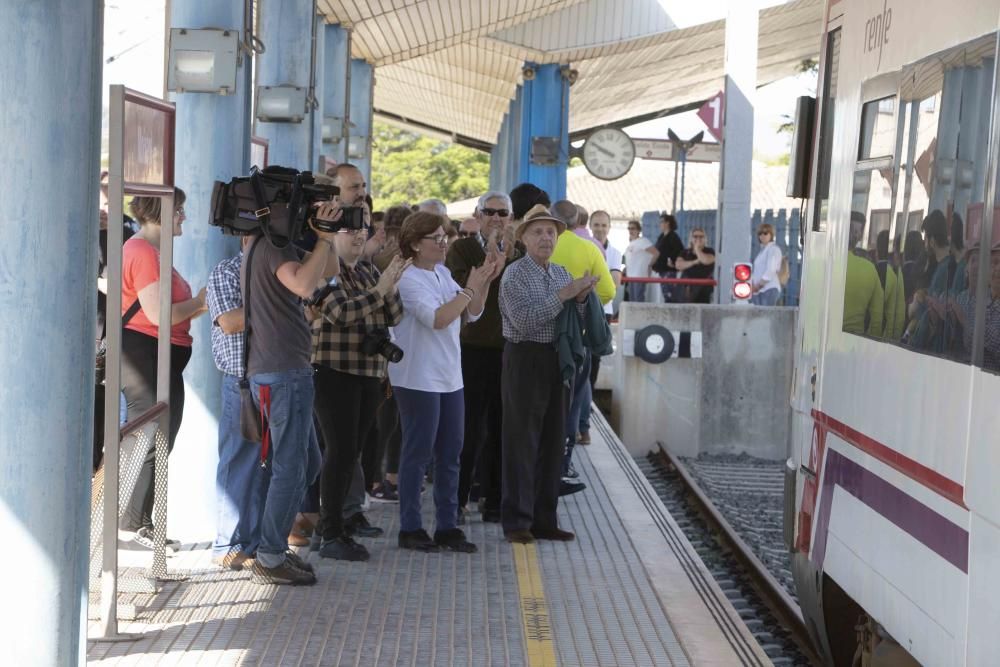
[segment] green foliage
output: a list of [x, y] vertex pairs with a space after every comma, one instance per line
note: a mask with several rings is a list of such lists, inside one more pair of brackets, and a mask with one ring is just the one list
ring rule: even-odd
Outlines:
[[413, 204], [428, 198], [436, 198], [449, 202], [479, 196], [488, 190], [489, 178], [489, 155], [463, 146], [440, 141], [377, 121], [374, 125], [371, 190], [376, 210], [384, 210], [390, 206], [403, 203]]

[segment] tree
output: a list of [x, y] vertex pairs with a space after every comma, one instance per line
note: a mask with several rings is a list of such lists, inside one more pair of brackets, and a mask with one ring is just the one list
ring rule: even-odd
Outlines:
[[389, 124], [376, 121], [374, 125], [371, 187], [376, 211], [393, 205], [405, 203], [413, 204], [428, 198], [436, 198], [449, 202], [477, 196], [488, 190], [489, 180], [489, 155], [466, 147], [435, 140], [419, 134], [400, 129]]

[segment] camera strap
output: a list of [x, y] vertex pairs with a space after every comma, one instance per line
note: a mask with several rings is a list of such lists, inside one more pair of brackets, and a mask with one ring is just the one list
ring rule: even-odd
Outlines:
[[[244, 321], [244, 340], [242, 377], [240, 383], [241, 390], [249, 389], [248, 372], [249, 350], [252, 331], [249, 293], [251, 282], [252, 259], [256, 249], [262, 237], [258, 236], [252, 243], [245, 259], [246, 265], [245, 275], [246, 279], [245, 291], [243, 295]], [[269, 430], [267, 423], [270, 407], [270, 388], [265, 386], [261, 388], [259, 399], [260, 404], [261, 434], [261, 467], [266, 467], [266, 463], [270, 445]]]
[[271, 210], [263, 183], [260, 170], [255, 166], [251, 169], [249, 180], [254, 197], [255, 204], [257, 207], [254, 212], [260, 229], [268, 242], [275, 247], [283, 248], [291, 243], [291, 237], [283, 246], [275, 243], [271, 233]]

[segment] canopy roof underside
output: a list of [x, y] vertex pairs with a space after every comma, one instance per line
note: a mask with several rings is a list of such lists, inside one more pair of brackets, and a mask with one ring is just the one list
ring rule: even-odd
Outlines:
[[[352, 29], [352, 56], [376, 65], [375, 112], [421, 125], [476, 142], [494, 144], [504, 115], [521, 79], [524, 62], [567, 64], [579, 72], [570, 94], [570, 133], [575, 133], [690, 106], [714, 95], [722, 87], [724, 74], [725, 4], [722, 0], [505, 0], [319, 0], [318, 7], [329, 21]], [[824, 0], [795, 0], [778, 4], [760, 12], [758, 59], [758, 86], [796, 73], [803, 59], [818, 57]]]

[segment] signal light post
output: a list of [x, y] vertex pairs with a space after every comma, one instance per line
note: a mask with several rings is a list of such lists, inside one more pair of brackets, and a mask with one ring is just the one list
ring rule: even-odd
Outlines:
[[753, 292], [751, 281], [752, 271], [752, 265], [747, 263], [736, 263], [733, 269], [733, 283], [732, 292], [734, 303], [739, 303], [748, 304]]

